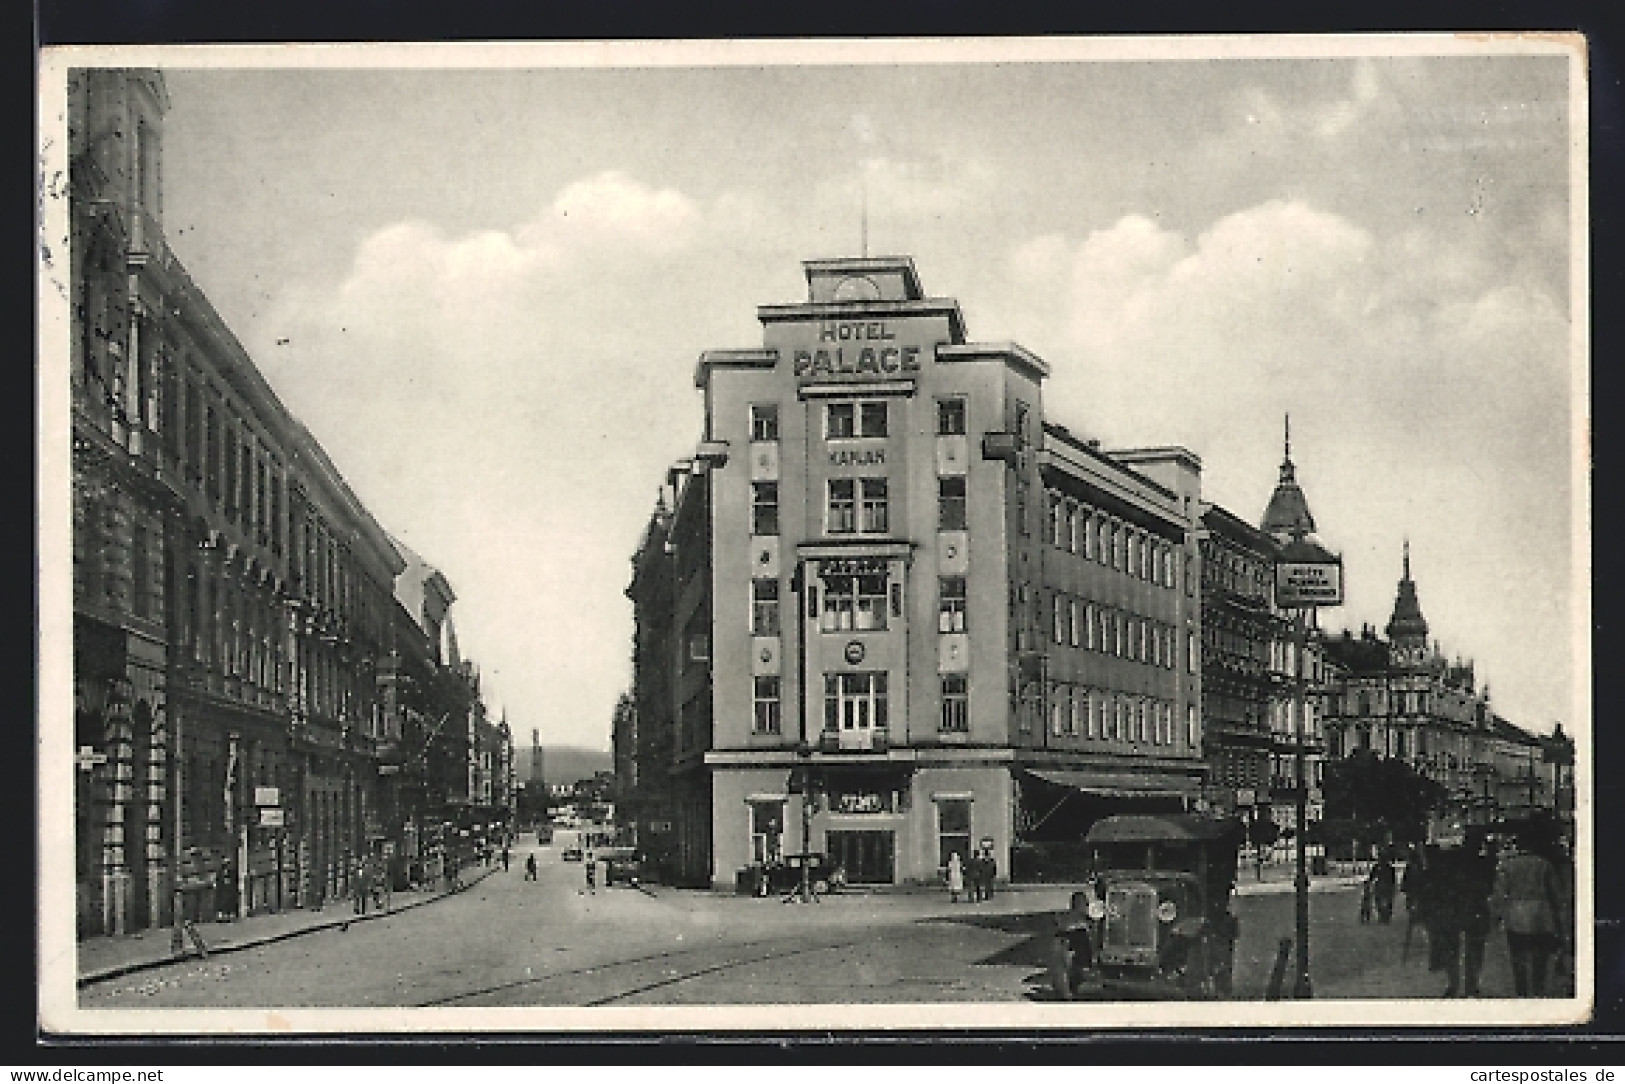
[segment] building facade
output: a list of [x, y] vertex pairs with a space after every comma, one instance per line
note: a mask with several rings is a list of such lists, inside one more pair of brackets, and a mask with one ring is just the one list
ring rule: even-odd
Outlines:
[[348, 890], [353, 865], [390, 838], [388, 789], [380, 779], [381, 749], [400, 740], [398, 715], [386, 710], [383, 662], [399, 649], [395, 582], [406, 562], [307, 430], [290, 414], [165, 242], [162, 227], [162, 136], [168, 96], [156, 71], [81, 69], [69, 78], [73, 580], [78, 916], [80, 934], [121, 933], [176, 920], [311, 905]]
[[1249, 820], [1272, 817], [1272, 788], [1276, 778], [1276, 704], [1290, 692], [1277, 671], [1278, 645], [1289, 633], [1273, 608], [1274, 564], [1277, 548], [1270, 536], [1220, 506], [1208, 505], [1202, 517], [1203, 734], [1205, 755], [1209, 769], [1204, 794], [1211, 810]]
[[676, 876], [692, 882], [728, 886], [741, 869], [809, 851], [826, 854], [855, 884], [935, 880], [951, 852], [990, 846], [1005, 876], [1021, 843], [1071, 833], [1116, 801], [1180, 808], [1197, 798], [1201, 774], [1199, 561], [1200, 461], [1181, 448], [1108, 452], [1044, 420], [1042, 390], [1050, 368], [1021, 346], [969, 343], [956, 301], [927, 297], [908, 258], [809, 260], [806, 302], [759, 307], [763, 346], [703, 354], [694, 378], [704, 397], [705, 431], [693, 457], [673, 467], [633, 563], [634, 689], [639, 734], [670, 734], [670, 752], [651, 736], [640, 748], [639, 783], [660, 788]]
[[1438, 640], [1431, 641], [1411, 568], [1407, 541], [1391, 617], [1382, 636], [1369, 627], [1326, 640], [1326, 649], [1338, 672], [1324, 692], [1328, 749], [1333, 758], [1366, 751], [1380, 757], [1398, 758], [1442, 787], [1448, 814], [1467, 823], [1488, 824], [1547, 816], [1572, 817], [1572, 791], [1564, 767], [1572, 762], [1572, 746], [1559, 727], [1550, 738], [1535, 736], [1494, 713], [1487, 686], [1477, 682], [1473, 660], [1447, 658]]

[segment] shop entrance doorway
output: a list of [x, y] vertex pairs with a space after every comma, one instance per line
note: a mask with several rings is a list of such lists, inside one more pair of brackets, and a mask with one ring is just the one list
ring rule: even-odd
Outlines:
[[831, 865], [843, 867], [849, 884], [890, 884], [895, 882], [894, 849], [894, 832], [882, 830], [844, 831], [832, 830], [826, 833], [829, 858]]

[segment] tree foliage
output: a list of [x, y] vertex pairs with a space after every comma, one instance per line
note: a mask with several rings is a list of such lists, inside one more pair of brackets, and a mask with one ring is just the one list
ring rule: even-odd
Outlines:
[[1445, 789], [1438, 783], [1420, 774], [1402, 759], [1378, 757], [1368, 750], [1360, 750], [1351, 756], [1326, 763], [1324, 778], [1325, 814], [1328, 820], [1350, 822], [1346, 832], [1353, 838], [1376, 839], [1390, 831], [1396, 840], [1418, 840], [1424, 837], [1428, 815], [1445, 796]]

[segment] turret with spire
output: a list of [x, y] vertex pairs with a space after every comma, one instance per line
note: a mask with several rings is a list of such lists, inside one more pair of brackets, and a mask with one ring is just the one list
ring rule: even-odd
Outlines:
[[1396, 666], [1419, 666], [1426, 661], [1428, 650], [1428, 626], [1420, 607], [1415, 584], [1411, 576], [1409, 545], [1407, 537], [1403, 545], [1402, 573], [1391, 618], [1385, 630], [1390, 641], [1391, 660]]
[[1261, 521], [1261, 529], [1282, 543], [1314, 533], [1316, 528], [1304, 494], [1295, 477], [1295, 467], [1290, 457], [1290, 415], [1285, 418], [1285, 449], [1278, 482]]

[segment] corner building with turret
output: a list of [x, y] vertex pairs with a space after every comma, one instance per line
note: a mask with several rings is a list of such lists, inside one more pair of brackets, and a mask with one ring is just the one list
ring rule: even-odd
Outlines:
[[991, 847], [1002, 880], [1026, 865], [1066, 864], [1087, 825], [1110, 812], [1176, 810], [1195, 803], [1202, 778], [1200, 719], [1200, 460], [1180, 447], [1107, 452], [1044, 419], [1043, 389], [1051, 368], [1020, 345], [969, 343], [957, 301], [926, 296], [909, 258], [807, 260], [807, 301], [761, 306], [762, 347], [703, 353], [694, 377], [703, 397], [705, 429], [694, 456], [672, 467], [635, 558], [629, 589], [636, 625], [632, 695], [641, 734], [668, 733], [670, 740], [641, 742], [639, 842], [674, 880], [723, 888], [801, 852], [821, 853], [854, 883], [935, 882], [952, 853]]

